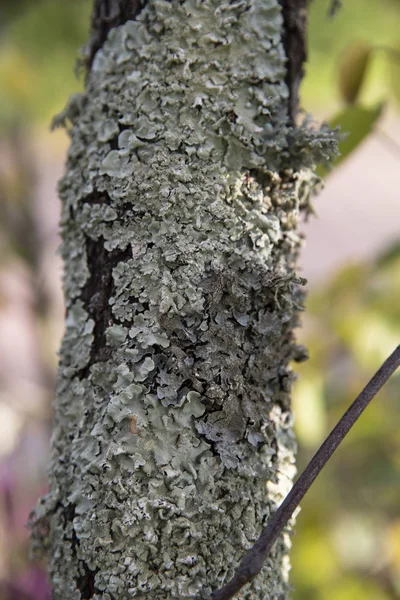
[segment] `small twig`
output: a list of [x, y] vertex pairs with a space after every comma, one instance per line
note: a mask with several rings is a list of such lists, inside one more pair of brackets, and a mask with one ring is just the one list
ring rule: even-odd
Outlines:
[[342, 8], [342, 1], [340, 0], [331, 0], [331, 3], [329, 9], [329, 16], [330, 18], [334, 18], [339, 10]]
[[288, 494], [255, 544], [244, 556], [233, 578], [222, 588], [211, 595], [210, 600], [230, 600], [244, 585], [252, 580], [260, 571], [273, 545], [302, 499], [324, 466], [367, 406], [384, 384], [400, 365], [400, 344], [383, 364], [359, 395], [334, 428], [313, 457]]

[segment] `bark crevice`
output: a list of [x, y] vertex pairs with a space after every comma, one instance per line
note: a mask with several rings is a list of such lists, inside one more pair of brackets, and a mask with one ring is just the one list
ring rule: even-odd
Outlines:
[[[114, 286], [112, 273], [115, 266], [120, 262], [124, 262], [133, 256], [130, 246], [124, 250], [118, 249], [111, 251], [106, 250], [103, 238], [93, 239], [85, 234], [86, 254], [90, 272], [90, 277], [81, 291], [81, 298], [90, 317], [95, 323], [93, 334], [94, 338], [91, 348], [90, 364], [81, 371], [81, 376], [85, 377], [90, 366], [95, 363], [109, 359], [111, 348], [106, 344], [105, 332], [115, 321], [109, 301], [113, 294]], [[94, 192], [82, 201], [92, 204], [100, 204], [111, 205], [110, 197], [106, 193]]]
[[307, 9], [307, 0], [278, 0], [281, 6], [284, 23], [282, 39], [287, 60], [286, 67], [287, 71], [285, 80], [289, 91], [289, 115], [293, 124], [295, 124], [299, 106], [299, 90], [300, 84], [304, 75], [304, 64], [307, 58], [306, 41]]
[[70, 504], [65, 508], [63, 508], [63, 512], [65, 523], [65, 529], [71, 528], [72, 531], [71, 536], [71, 549], [73, 554], [76, 558], [80, 573], [76, 580], [76, 586], [81, 595], [81, 600], [91, 600], [96, 592], [95, 583], [95, 577], [98, 570], [91, 570], [88, 566], [85, 561], [78, 557], [79, 540], [74, 528], [73, 521], [75, 517], [75, 505]]
[[103, 45], [110, 31], [114, 28], [122, 25], [129, 20], [134, 20], [146, 4], [147, 0], [95, 0], [92, 14], [90, 39], [85, 49], [85, 62], [89, 71], [91, 67], [96, 53]]

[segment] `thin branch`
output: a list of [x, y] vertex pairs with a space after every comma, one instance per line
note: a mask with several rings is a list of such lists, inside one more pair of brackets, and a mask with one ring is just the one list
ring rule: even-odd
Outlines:
[[331, 3], [329, 9], [329, 13], [328, 13], [330, 18], [334, 18], [339, 10], [342, 8], [342, 1], [340, 0], [331, 0]]
[[230, 600], [244, 585], [252, 580], [260, 571], [273, 545], [302, 499], [324, 466], [367, 406], [385, 383], [400, 365], [400, 344], [383, 364], [359, 395], [334, 428], [313, 457], [307, 466], [254, 545], [244, 556], [233, 578], [222, 588], [211, 595], [210, 600]]

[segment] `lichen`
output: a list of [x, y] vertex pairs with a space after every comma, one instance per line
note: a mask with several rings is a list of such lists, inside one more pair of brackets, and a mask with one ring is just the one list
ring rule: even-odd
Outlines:
[[[289, 361], [304, 355], [292, 337], [304, 296], [294, 268], [302, 238], [297, 229], [300, 214], [310, 211], [310, 196], [319, 183], [309, 167], [335, 145], [331, 133], [292, 128], [288, 117], [281, 15], [278, 0], [244, 0], [239, 2], [150, 0], [136, 19], [112, 30], [103, 48], [96, 53], [79, 117], [74, 118], [67, 171], [61, 185], [67, 328], [61, 351], [49, 494], [37, 508], [37, 527], [47, 519], [51, 578], [56, 600], [121, 600], [150, 597], [154, 600], [204, 598], [231, 576], [245, 550], [252, 545], [293, 479], [295, 444], [291, 427], [290, 388], [292, 377]], [[276, 544], [261, 575], [237, 597], [243, 599], [281, 599], [287, 594], [287, 533]]]

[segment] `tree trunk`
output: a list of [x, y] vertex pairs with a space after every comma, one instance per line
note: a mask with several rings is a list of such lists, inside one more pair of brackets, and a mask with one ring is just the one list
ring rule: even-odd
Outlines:
[[[61, 119], [72, 123], [67, 172], [61, 183], [66, 332], [61, 346], [50, 472], [50, 491], [35, 508], [34, 539], [48, 553], [55, 600], [100, 600], [205, 598], [231, 576], [245, 550], [250, 547], [290, 487], [295, 470], [290, 393], [292, 375], [288, 362], [306, 357], [292, 336], [304, 295], [293, 270], [302, 238], [298, 231], [299, 216], [310, 211], [310, 197], [319, 180], [309, 168], [334, 147], [332, 134], [307, 125], [293, 126], [302, 62], [304, 14], [292, 8], [305, 3], [286, 0], [282, 9], [277, 0], [174, 0], [170, 1], [96, 0], [92, 34], [87, 50], [88, 76], [85, 94], [74, 100]], [[286, 598], [290, 539], [287, 531], [276, 544], [263, 571], [238, 597], [256, 600]]]

